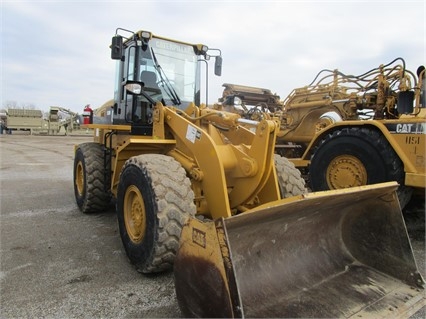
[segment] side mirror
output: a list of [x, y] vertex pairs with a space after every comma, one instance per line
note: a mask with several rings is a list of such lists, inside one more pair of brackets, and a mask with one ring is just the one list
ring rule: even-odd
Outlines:
[[215, 69], [214, 71], [215, 75], [220, 76], [221, 76], [222, 70], [222, 57], [220, 56], [216, 56], [215, 61]]
[[123, 55], [123, 40], [122, 36], [118, 35], [117, 35], [112, 38], [111, 51], [111, 59], [116, 60], [121, 60]]

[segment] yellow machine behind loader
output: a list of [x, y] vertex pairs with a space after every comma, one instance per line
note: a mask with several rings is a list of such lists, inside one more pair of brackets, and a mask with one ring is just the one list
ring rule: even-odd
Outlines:
[[[416, 74], [405, 68], [405, 61], [400, 57], [389, 63], [370, 70], [360, 75], [347, 75], [338, 70], [321, 70], [310, 85], [295, 89], [282, 101], [269, 90], [232, 84], [224, 84], [223, 96], [220, 100], [224, 110], [230, 109], [246, 118], [258, 120], [267, 117], [280, 119], [280, 130], [277, 134], [276, 152], [287, 157], [302, 171], [306, 173], [310, 188], [314, 191], [345, 188], [395, 180], [400, 184], [398, 191], [399, 198], [402, 208], [409, 202], [414, 189], [424, 193], [426, 185], [426, 104], [426, 86], [424, 67], [419, 67]], [[239, 102], [233, 106], [238, 97]]]
[[[211, 52], [221, 52], [202, 45], [171, 40], [145, 31], [134, 32], [118, 29], [129, 34], [127, 38], [117, 33], [111, 44], [111, 58], [117, 60], [116, 85], [112, 110], [103, 110], [111, 122], [86, 125], [95, 130], [94, 142], [77, 145], [75, 149], [74, 174], [74, 188], [77, 205], [85, 213], [101, 211], [110, 205], [111, 197], [115, 199], [120, 234], [127, 256], [140, 272], [151, 273], [174, 268], [178, 301], [184, 316], [284, 316], [305, 316], [307, 307], [313, 316], [334, 316], [336, 301], [333, 296], [350, 293], [359, 296], [340, 300], [340, 306], [365, 310], [381, 296], [395, 293], [381, 303], [387, 311], [392, 307], [404, 313], [414, 312], [422, 303], [424, 282], [417, 270], [394, 189], [396, 184], [357, 189], [342, 193], [334, 191], [317, 194], [307, 194], [300, 172], [286, 159], [274, 153], [278, 125], [276, 121], [264, 120], [252, 124], [256, 126], [256, 132], [244, 128], [246, 121], [237, 114], [208, 109], [201, 103], [200, 84], [200, 67], [205, 67]], [[346, 287], [335, 284], [320, 284], [328, 277], [345, 278]], [[312, 297], [299, 304], [287, 301], [301, 292]], [[220, 76], [222, 57], [215, 54], [215, 73]], [[373, 313], [380, 312], [382, 308], [374, 308]], [[254, 306], [256, 313], [248, 309]], [[341, 314], [352, 314], [353, 310]]]

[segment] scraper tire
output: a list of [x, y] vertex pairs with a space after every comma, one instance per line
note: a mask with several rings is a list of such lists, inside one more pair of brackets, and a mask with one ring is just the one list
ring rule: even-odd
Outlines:
[[179, 244], [182, 227], [189, 217], [195, 215], [196, 208], [194, 202], [194, 194], [191, 188], [191, 183], [180, 163], [171, 157], [157, 154], [145, 154], [130, 158], [125, 164], [121, 172], [117, 197], [117, 214], [120, 234], [126, 253], [132, 264], [134, 264], [138, 271], [144, 273], [151, 273], [165, 271], [172, 268], [174, 260]]
[[288, 197], [295, 196], [307, 193], [307, 190], [305, 185], [305, 181], [301, 175], [301, 173], [295, 166], [295, 165], [286, 158], [279, 155], [275, 153], [274, 161], [279, 183], [280, 193], [282, 198], [286, 198]]
[[338, 189], [372, 184], [391, 181], [397, 181], [400, 185], [397, 191], [401, 207], [403, 208], [411, 198], [412, 188], [405, 186], [404, 183], [405, 176], [403, 163], [398, 156], [385, 137], [377, 130], [366, 127], [346, 127], [332, 132], [325, 137], [314, 151], [309, 170], [309, 179], [311, 182], [311, 187], [313, 191], [319, 191], [331, 189]]
[[92, 142], [83, 143], [78, 146], [75, 152], [73, 176], [75, 199], [80, 210], [84, 213], [91, 213], [105, 211], [111, 204], [111, 196], [109, 191], [110, 175], [105, 172], [105, 167], [109, 167], [109, 160], [104, 164], [104, 150], [102, 145]]

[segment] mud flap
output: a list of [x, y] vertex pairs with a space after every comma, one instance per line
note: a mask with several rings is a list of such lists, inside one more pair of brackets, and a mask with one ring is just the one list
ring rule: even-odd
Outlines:
[[397, 183], [385, 183], [348, 189], [313, 193], [276, 201], [234, 217], [208, 222], [191, 219], [183, 229], [180, 245], [174, 267], [176, 294], [181, 311], [185, 317], [325, 317], [354, 318], [407, 317], [425, 305], [424, 280], [418, 272], [396, 193]]

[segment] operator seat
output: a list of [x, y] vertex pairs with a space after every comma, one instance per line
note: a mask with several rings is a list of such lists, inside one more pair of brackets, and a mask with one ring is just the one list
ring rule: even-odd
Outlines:
[[142, 71], [141, 74], [140, 78], [146, 88], [147, 87], [157, 89], [159, 90], [160, 89], [157, 83], [157, 78], [155, 73], [151, 71]]

